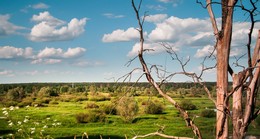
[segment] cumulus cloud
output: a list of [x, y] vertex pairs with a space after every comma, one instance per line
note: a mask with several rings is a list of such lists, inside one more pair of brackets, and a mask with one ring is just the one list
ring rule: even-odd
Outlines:
[[48, 26], [59, 26], [65, 24], [66, 22], [56, 18], [50, 15], [51, 14], [47, 11], [39, 13], [39, 15], [32, 15], [34, 16], [30, 19], [33, 21], [38, 22], [47, 22], [45, 23], [50, 25]]
[[60, 48], [55, 49], [57, 48], [50, 48], [46, 47], [46, 48], [40, 51], [37, 56], [39, 58], [48, 58], [61, 57], [63, 53], [63, 50]]
[[[152, 54], [160, 53], [164, 51], [165, 51], [165, 49], [161, 44], [157, 43], [144, 43], [144, 49], [146, 49], [149, 51], [146, 51], [147, 53]], [[129, 57], [133, 57], [138, 55], [138, 53], [140, 50], [140, 43], [136, 43], [133, 47], [131, 51], [129, 52], [127, 56]], [[171, 48], [175, 51], [178, 51], [179, 49], [178, 47], [174, 47], [174, 44], [168, 43], [170, 47], [171, 46], [173, 47]]]
[[206, 20], [194, 18], [189, 18], [183, 19], [176, 17], [172, 16], [168, 18], [161, 23], [156, 24], [156, 28], [153, 30], [151, 32], [148, 36], [150, 40], [157, 41], [173, 41], [184, 40], [182, 39], [188, 40], [187, 36], [189, 38], [193, 36], [192, 34], [196, 34], [199, 32], [207, 32], [211, 31], [211, 25], [209, 24], [209, 20]]
[[163, 21], [169, 16], [166, 14], [157, 14], [155, 15], [150, 15], [145, 18], [145, 21], [150, 22], [158, 23]]
[[[167, 15], [163, 14], [159, 14], [157, 15], [153, 15], [146, 17], [146, 21], [151, 22], [155, 24], [155, 28], [150, 30], [149, 33], [145, 32], [145, 38], [146, 42], [145, 47], [156, 51], [149, 53], [154, 53], [163, 52], [163, 48], [153, 46], [158, 46], [157, 42], [167, 42], [172, 44], [176, 48], [180, 49], [183, 47], [188, 47], [197, 48], [197, 51], [188, 51], [193, 54], [195, 58], [200, 58], [205, 56], [212, 52], [214, 46], [216, 42], [213, 32], [211, 23], [209, 19], [189, 18], [180, 18], [172, 16], [167, 18]], [[245, 46], [247, 42], [250, 23], [248, 22], [234, 22], [233, 27], [231, 56], [237, 56], [242, 55], [245, 50]], [[109, 34], [105, 34], [103, 37], [103, 42], [107, 42], [128, 41], [137, 40], [139, 37], [138, 31], [136, 31], [133, 27], [126, 30], [122, 30], [118, 29]], [[255, 28], [252, 35], [252, 46], [255, 43], [258, 33], [257, 29], [260, 28], [260, 23], [256, 23]], [[126, 56], [134, 56], [138, 53], [139, 45], [135, 44], [132, 49]], [[218, 26], [221, 24], [221, 20], [216, 18]]]
[[135, 28], [131, 27], [131, 28], [126, 29], [128, 30], [124, 30], [118, 29], [114, 31], [110, 34], [104, 34], [103, 38], [102, 39], [103, 42], [118, 42], [127, 41], [134, 40], [139, 38], [139, 33]]
[[65, 59], [71, 59], [80, 57], [85, 53], [86, 49], [84, 48], [79, 47], [73, 48], [68, 48], [67, 51], [62, 50], [64, 49], [58, 48], [52, 48], [46, 47], [46, 48], [42, 50], [38, 53], [36, 57], [31, 63], [32, 64], [55, 64], [60, 63]]
[[51, 16], [49, 12], [41, 12], [43, 13], [39, 13], [39, 15], [33, 15], [32, 20], [33, 21], [37, 22], [37, 23], [31, 30], [29, 37], [30, 40], [35, 41], [43, 42], [44, 41], [58, 41], [71, 40], [81, 35], [85, 30], [84, 28], [87, 20], [87, 18], [77, 19], [78, 18], [74, 18], [66, 25], [62, 25], [66, 23], [65, 22]]
[[86, 49], [84, 48], [79, 47], [73, 48], [68, 48], [68, 50], [64, 52], [61, 48], [52, 48], [46, 47], [46, 48], [42, 50], [38, 53], [37, 58], [72, 58], [81, 56], [85, 53]]
[[215, 46], [208, 45], [202, 48], [203, 49], [198, 49], [195, 55], [196, 58], [200, 58], [210, 55], [213, 51], [214, 51], [214, 52], [215, 55], [216, 51], [215, 52], [214, 50], [214, 47]]
[[36, 9], [48, 9], [49, 7], [47, 4], [43, 3], [39, 3], [31, 6], [33, 7], [31, 8]]
[[4, 36], [17, 33], [17, 30], [26, 29], [23, 27], [14, 25], [14, 24], [9, 22], [10, 16], [9, 14], [3, 15], [0, 14], [0, 36]]
[[122, 18], [126, 16], [122, 15], [116, 15], [112, 13], [105, 13], [102, 15], [108, 18]]
[[75, 48], [68, 48], [68, 49], [65, 53], [64, 51], [63, 57], [66, 58], [72, 58], [81, 56], [85, 53], [86, 49], [85, 48], [77, 47]]
[[47, 47], [42, 50], [40, 50], [37, 52], [34, 51], [33, 48], [29, 47], [25, 48], [18, 48], [11, 46], [0, 46], [0, 60], [6, 59], [17, 60], [31, 60], [31, 64], [53, 64], [60, 63], [64, 60], [68, 60], [69, 59], [73, 61], [74, 60], [76, 60], [85, 54], [86, 50], [86, 49], [81, 47], [69, 48], [66, 50], [64, 50], [60, 48], [51, 48]]
[[6, 59], [21, 58], [21, 57], [24, 58], [29, 58], [33, 56], [33, 52], [31, 47], [28, 47], [24, 49], [22, 48], [18, 48], [11, 46], [3, 46], [1, 47], [0, 48], [0, 58], [2, 59]]
[[60, 59], [34, 59], [36, 60], [32, 60], [31, 63], [32, 64], [55, 64], [60, 63], [63, 61]]

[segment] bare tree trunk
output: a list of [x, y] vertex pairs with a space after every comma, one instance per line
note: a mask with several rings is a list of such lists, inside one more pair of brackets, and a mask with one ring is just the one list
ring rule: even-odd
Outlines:
[[216, 138], [221, 139], [227, 139], [228, 137], [228, 120], [227, 115], [229, 112], [229, 104], [227, 94], [228, 96], [228, 71], [229, 61], [230, 49], [232, 33], [233, 15], [233, 11], [234, 7], [232, 7], [236, 4], [237, 0], [222, 0], [222, 26], [221, 30], [218, 34], [217, 39], [217, 88], [217, 113], [216, 134]]
[[242, 139], [242, 138], [241, 134], [240, 129], [242, 125], [242, 93], [243, 89], [241, 84], [242, 80], [241, 80], [244, 75], [240, 75], [243, 73], [238, 73], [240, 74], [234, 74], [233, 77], [233, 89], [236, 88], [236, 91], [234, 91], [233, 96], [233, 102], [232, 115], [233, 131], [233, 138], [236, 139]]

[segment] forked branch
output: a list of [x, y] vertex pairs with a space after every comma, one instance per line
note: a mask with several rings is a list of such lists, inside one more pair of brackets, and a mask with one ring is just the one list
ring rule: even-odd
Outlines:
[[[191, 127], [191, 128], [195, 135], [196, 136], [200, 139], [202, 138], [199, 128], [195, 125], [194, 121], [190, 118], [188, 114], [185, 110], [181, 108], [179, 104], [165, 93], [162, 90], [158, 84], [153, 78], [147, 65], [143, 57], [144, 47], [143, 49], [144, 44], [143, 29], [143, 23], [145, 16], [141, 20], [140, 18], [139, 12], [142, 2], [141, 0], [138, 6], [136, 6], [134, 0], [132, 0], [132, 6], [135, 12], [139, 27], [140, 43], [140, 49], [138, 55], [139, 60], [141, 64], [144, 73], [145, 73], [147, 81], [158, 91], [161, 96], [162, 96], [167, 100], [173, 105], [174, 105], [176, 109], [178, 109], [180, 113], [181, 113], [185, 121], [187, 126]], [[158, 134], [160, 133], [155, 133]], [[155, 135], [154, 133], [153, 135]]]

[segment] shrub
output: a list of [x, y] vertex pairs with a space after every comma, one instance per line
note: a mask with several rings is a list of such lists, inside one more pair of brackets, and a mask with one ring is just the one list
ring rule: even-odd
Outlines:
[[162, 105], [162, 103], [161, 105], [158, 101], [157, 103], [152, 101], [150, 101], [146, 103], [144, 111], [146, 114], [161, 114], [162, 113], [164, 109]]
[[138, 105], [136, 101], [135, 101], [133, 97], [131, 97], [125, 96], [121, 98], [118, 102], [118, 104], [116, 108], [118, 116], [119, 115], [120, 115], [124, 122], [129, 123], [131, 123], [135, 118], [137, 114], [138, 110]]
[[181, 101], [180, 104], [181, 107], [186, 110], [193, 110], [198, 109], [195, 107], [197, 106], [193, 104], [190, 100], [185, 100], [185, 99]]
[[107, 104], [102, 105], [102, 109], [105, 114], [107, 114], [116, 115], [117, 113], [116, 107], [115, 104], [111, 103]]
[[76, 119], [78, 123], [83, 123], [98, 122], [104, 122], [105, 120], [106, 115], [102, 112], [100, 111], [91, 111], [88, 113], [82, 113], [76, 114]]
[[13, 101], [4, 101], [3, 103], [5, 107], [16, 106], [18, 103], [19, 102]]
[[212, 118], [210, 117], [215, 117], [216, 115], [215, 111], [210, 109], [206, 109], [202, 111], [201, 111], [200, 115], [203, 117]]
[[89, 100], [92, 101], [102, 101], [111, 100], [111, 96], [99, 93], [98, 94], [94, 94], [90, 93], [92, 95], [89, 95]]
[[89, 103], [83, 108], [87, 109], [87, 108], [91, 109], [95, 108], [99, 108], [99, 106], [95, 103], [91, 102], [93, 103]]
[[18, 103], [19, 108], [20, 107], [24, 107], [29, 105], [30, 106], [33, 102], [34, 101], [33, 98], [29, 97], [27, 97], [23, 99], [22, 102]]

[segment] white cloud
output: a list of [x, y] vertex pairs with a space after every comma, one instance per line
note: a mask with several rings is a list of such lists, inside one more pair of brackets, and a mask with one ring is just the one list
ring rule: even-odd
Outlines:
[[44, 3], [39, 3], [31, 6], [33, 7], [31, 8], [36, 9], [48, 9], [50, 7]]
[[147, 5], [147, 8], [158, 11], [163, 11], [167, 9], [167, 8], [160, 5]]
[[[164, 45], [163, 47], [161, 44], [157, 43], [144, 43], [144, 49], [146, 49], [149, 51], [146, 51], [147, 53], [152, 54], [160, 53], [164, 51], [165, 51]], [[138, 55], [138, 53], [140, 50], [140, 43], [136, 43], [133, 47], [131, 51], [129, 52], [127, 56], [129, 57], [133, 57]], [[169, 46], [172, 46], [172, 48], [174, 51], [178, 51], [180, 49], [177, 47], [174, 46], [176, 45], [169, 43], [168, 42]]]
[[86, 50], [86, 49], [81, 47], [69, 48], [66, 50], [64, 50], [60, 48], [51, 48], [47, 47], [42, 50], [40, 50], [37, 52], [34, 51], [33, 48], [29, 47], [25, 48], [18, 48], [11, 46], [0, 46], [0, 60], [3, 59], [22, 60], [26, 60], [24, 59], [31, 60], [31, 64], [53, 64], [60, 63], [64, 60], [74, 61], [76, 60], [85, 54]]
[[79, 47], [73, 48], [68, 48], [68, 50], [64, 52], [61, 48], [52, 48], [46, 47], [46, 48], [42, 50], [38, 53], [37, 58], [65, 58], [72, 58], [81, 56], [85, 53], [86, 49], [84, 48]]
[[210, 56], [209, 55], [213, 52], [213, 50], [215, 55], [216, 51], [214, 51], [214, 49], [214, 46], [208, 45], [202, 48], [203, 49], [198, 49], [195, 55], [196, 58], [201, 58], [206, 56]]
[[155, 15], [150, 15], [145, 18], [145, 21], [150, 22], [158, 23], [163, 21], [169, 16], [166, 14], [157, 14]]
[[0, 47], [0, 58], [2, 59], [6, 59], [21, 58], [21, 57], [25, 58], [29, 58], [33, 56], [32, 48], [28, 47], [24, 49], [22, 48], [18, 48], [11, 46], [4, 46]]
[[126, 16], [123, 15], [117, 15], [110, 13], [104, 13], [103, 15], [108, 18], [122, 18]]
[[50, 58], [61, 57], [63, 53], [63, 50], [60, 48], [55, 49], [57, 48], [50, 48], [46, 47], [46, 48], [40, 51], [37, 56], [39, 58]]
[[31, 60], [31, 64], [55, 64], [60, 63], [63, 61], [60, 59], [36, 59], [32, 61]]
[[46, 41], [58, 41], [71, 40], [77, 37], [82, 34], [85, 30], [84, 28], [86, 23], [87, 18], [77, 19], [78, 18], [73, 18], [67, 25], [63, 26], [62, 26], [65, 22], [56, 18], [52, 17], [48, 12], [44, 12], [37, 15], [33, 15], [32, 20], [35, 21], [40, 22], [34, 26], [31, 30], [29, 37], [29, 39], [33, 41], [40, 41], [38, 42]]
[[189, 18], [183, 19], [176, 17], [172, 16], [165, 20], [164, 21], [164, 22], [156, 24], [156, 28], [153, 30], [151, 32], [148, 37], [149, 37], [150, 40], [157, 41], [183, 41], [184, 39], [187, 40], [192, 36], [194, 36], [191, 34], [195, 34], [199, 32], [212, 32], [211, 29], [211, 24], [209, 24], [209, 20], [205, 20], [194, 18]]
[[[247, 44], [248, 40], [249, 26], [250, 28], [251, 23], [247, 22], [235, 22], [233, 27], [232, 44], [232, 45], [239, 46], [243, 46], [243, 47]], [[260, 28], [260, 23], [257, 23], [256, 22], [255, 27], [253, 31], [252, 37], [252, 41], [255, 41], [257, 37], [259, 28]]]
[[48, 24], [50, 26], [59, 26], [65, 24], [66, 22], [56, 18], [50, 15], [51, 14], [47, 11], [39, 13], [39, 15], [33, 15], [32, 19], [30, 20], [37, 22], [46, 22], [46, 24]]
[[58, 48], [52, 48], [46, 47], [46, 48], [42, 50], [38, 53], [36, 57], [31, 63], [32, 64], [53, 64], [60, 63], [64, 60], [66, 59], [70, 59], [79, 57], [83, 56], [87, 49], [79, 47], [73, 48], [68, 48], [67, 51], [62, 50], [64, 49]]
[[77, 47], [75, 48], [68, 48], [68, 49], [63, 55], [64, 58], [70, 58], [82, 56], [85, 52], [87, 50], [85, 48]]
[[3, 15], [0, 14], [0, 36], [4, 36], [17, 33], [16, 31], [18, 30], [25, 29], [24, 27], [18, 26], [17, 26], [13, 24], [8, 21], [10, 19], [10, 15], [9, 14]]
[[102, 39], [103, 42], [118, 42], [127, 41], [134, 40], [139, 38], [139, 33], [135, 28], [131, 27], [131, 28], [126, 29], [128, 30], [124, 30], [118, 29], [114, 31], [110, 34], [104, 34], [103, 38]]

